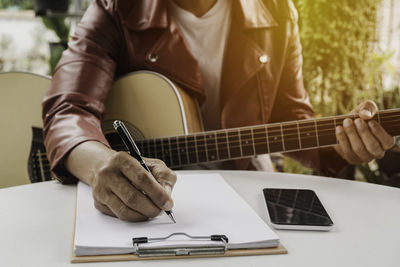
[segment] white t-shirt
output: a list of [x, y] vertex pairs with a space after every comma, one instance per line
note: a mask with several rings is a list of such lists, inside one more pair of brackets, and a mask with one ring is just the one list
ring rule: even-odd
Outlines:
[[211, 9], [206, 12], [203, 16], [199, 17], [188, 11], [181, 8], [171, 0], [169, 6], [171, 14], [179, 28], [186, 43], [193, 56], [198, 62], [203, 81], [204, 91], [205, 89], [206, 99], [201, 108], [205, 130], [213, 130], [220, 129], [220, 112], [219, 101], [221, 74], [226, 41], [231, 21], [231, 0], [218, 0]]
[[[198, 62], [203, 81], [206, 99], [201, 108], [205, 130], [215, 130], [221, 128], [220, 117], [220, 107], [219, 103], [221, 74], [224, 56], [225, 47], [231, 22], [231, 0], [218, 0], [210, 10], [201, 17], [197, 17], [192, 13], [179, 7], [173, 0], [169, 0], [169, 9], [171, 14], [179, 28], [186, 43], [193, 56]], [[271, 161], [269, 155], [261, 155], [252, 158], [252, 164], [256, 169], [264, 171], [273, 171], [273, 166]], [[213, 168], [213, 163], [208, 163], [203, 168]], [[216, 166], [215, 168], [225, 168]]]

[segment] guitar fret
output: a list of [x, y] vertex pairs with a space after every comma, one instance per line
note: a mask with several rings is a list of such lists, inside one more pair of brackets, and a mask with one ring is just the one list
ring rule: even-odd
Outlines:
[[147, 147], [146, 152], [147, 150], [147, 155], [145, 156], [150, 157], [150, 147], [148, 139], [146, 143], [147, 143], [146, 147], [147, 145], [146, 149]]
[[308, 120], [309, 121], [299, 122], [300, 137], [302, 146], [303, 149], [316, 147], [317, 145], [316, 133], [315, 132], [314, 124], [313, 122]]
[[161, 155], [161, 160], [163, 160], [165, 164], [164, 153], [165, 153], [164, 150], [164, 139], [160, 139], [161, 149], [161, 153], [162, 157]]
[[213, 132], [208, 132], [206, 136], [206, 141], [207, 145], [206, 146], [207, 150], [208, 160], [213, 161], [217, 160], [217, 150], [215, 137], [215, 133]]
[[171, 145], [171, 141], [169, 137], [168, 140], [168, 148], [169, 146], [168, 151], [170, 163], [171, 164], [167, 166], [172, 166], [173, 164], [172, 156]]
[[180, 166], [189, 164], [188, 163], [188, 158], [186, 142], [186, 136], [181, 136], [177, 137], [177, 140], [179, 152], [179, 160]]
[[250, 128], [251, 132], [251, 138], [253, 146], [254, 155], [257, 155], [256, 151], [255, 142], [254, 133], [253, 128]]
[[283, 127], [282, 123], [280, 123], [281, 137], [283, 149], [283, 151], [286, 151], [284, 138], [283, 131]]
[[239, 132], [241, 142], [240, 143], [242, 150], [242, 156], [248, 156], [255, 155], [254, 144], [253, 140], [251, 136], [251, 130], [247, 129], [240, 129]]
[[198, 147], [197, 140], [195, 136], [193, 136], [195, 145], [196, 157], [196, 163], [198, 163], [201, 161], [199, 160]]
[[[334, 127], [335, 127], [334, 131], [335, 139], [336, 137], [336, 129], [338, 125], [337, 126], [337, 121], [336, 117], [332, 118], [334, 119]], [[337, 144], [340, 142], [336, 139], [336, 144]]]
[[296, 122], [297, 126], [297, 130], [298, 138], [299, 148], [302, 149], [301, 139], [300, 134], [299, 124], [300, 123]]
[[187, 163], [190, 163], [189, 154], [189, 152], [187, 140], [187, 135], [185, 135], [185, 139], [186, 151]]
[[319, 141], [318, 132], [317, 127], [317, 123], [315, 119], [313, 120], [314, 122], [316, 136], [317, 146], [319, 147], [320, 146]]
[[283, 146], [285, 151], [290, 151], [297, 150], [301, 147], [299, 145], [298, 134], [299, 130], [297, 124], [295, 123], [288, 123], [284, 124], [281, 124], [281, 128], [283, 133], [284, 138], [283, 141]]
[[193, 163], [197, 163], [199, 162], [198, 157], [197, 150], [197, 146], [196, 144], [194, 135], [190, 135], [186, 137], [187, 143], [187, 147], [190, 147], [190, 149], [188, 149], [188, 163], [192, 164]]
[[182, 152], [181, 148], [181, 144], [179, 140], [179, 137], [176, 137], [177, 148], [178, 156], [179, 166], [182, 166], [182, 157], [181, 152]]
[[205, 138], [203, 134], [199, 134], [195, 136], [197, 145], [198, 153], [198, 162], [204, 162], [208, 161], [206, 145]]
[[230, 158], [235, 158], [240, 157], [241, 154], [239, 137], [237, 130], [236, 129], [234, 130], [227, 131], [228, 136], [229, 150]]
[[229, 159], [229, 151], [228, 147], [229, 145], [225, 131], [218, 131], [216, 135], [217, 135], [216, 139], [219, 140], [217, 147], [218, 151], [218, 159], [221, 160]]
[[207, 137], [204, 135], [203, 134], [204, 146], [206, 158], [207, 163], [209, 161], [208, 152], [207, 141]]
[[283, 146], [283, 144], [281, 136], [281, 127], [276, 125], [272, 125], [267, 127], [268, 133], [268, 138], [270, 153], [280, 152], [284, 151]]
[[[39, 166], [41, 177], [41, 181], [45, 181], [45, 177], [43, 165], [42, 159], [43, 158], [39, 157], [38, 156]], [[39, 148], [37, 152], [38, 153], [40, 153], [41, 152]]]
[[268, 135], [268, 130], [267, 125], [264, 125], [265, 130], [266, 142], [267, 144], [268, 154], [271, 153], [269, 142]]
[[269, 153], [268, 146], [267, 138], [266, 133], [266, 128], [264, 127], [260, 128], [259, 126], [258, 128], [254, 128], [253, 133], [255, 152], [257, 154], [264, 154]]
[[240, 130], [237, 130], [239, 140], [238, 144], [239, 144], [240, 153], [240, 157], [243, 157], [243, 155], [242, 143], [241, 139]]
[[214, 132], [215, 139], [215, 143], [216, 149], [217, 160], [220, 160], [219, 152], [218, 139], [217, 132]]
[[176, 154], [175, 155], [177, 156], [178, 166], [181, 166], [182, 165], [181, 160], [180, 149], [180, 145], [178, 141], [178, 139], [179, 138], [175, 137], [173, 143], [173, 144], [175, 143], [176, 150]]
[[228, 138], [228, 131], [226, 130], [224, 130], [225, 132], [226, 141], [227, 145], [228, 157], [231, 158], [232, 158], [230, 151], [230, 144]]
[[170, 137], [171, 155], [171, 162], [172, 166], [180, 166], [181, 164], [180, 159], [180, 155], [178, 146], [177, 137]]

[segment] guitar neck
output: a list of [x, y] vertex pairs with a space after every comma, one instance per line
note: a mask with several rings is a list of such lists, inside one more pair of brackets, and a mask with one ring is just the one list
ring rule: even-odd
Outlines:
[[[243, 158], [261, 154], [267, 154], [281, 152], [290, 152], [329, 146], [337, 144], [335, 133], [336, 126], [341, 125], [344, 119], [349, 118], [354, 119], [359, 117], [355, 114], [313, 119], [269, 124], [247, 127], [235, 128], [224, 130], [210, 131], [186, 135], [153, 139], [145, 140], [138, 140], [136, 143], [144, 156], [163, 160], [170, 167], [179, 167], [199, 163]], [[400, 109], [392, 109], [378, 112], [373, 119], [379, 123], [390, 135], [395, 136], [400, 135]]]

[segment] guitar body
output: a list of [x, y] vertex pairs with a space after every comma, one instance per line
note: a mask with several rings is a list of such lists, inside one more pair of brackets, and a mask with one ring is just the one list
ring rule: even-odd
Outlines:
[[42, 128], [41, 109], [41, 102], [50, 83], [50, 79], [48, 77], [26, 73], [13, 72], [11, 73], [0, 73], [0, 88], [1, 92], [0, 101], [0, 121], [2, 125], [0, 144], [1, 149], [0, 172], [0, 188], [10, 186], [25, 184], [30, 182], [27, 170], [27, 165], [32, 138], [32, 127]]
[[[41, 116], [41, 103], [50, 83], [50, 78], [32, 73], [0, 73], [0, 87], [2, 91], [0, 99], [0, 122], [4, 125], [0, 141], [2, 156], [0, 163], [1, 178], [0, 183], [0, 188], [51, 179], [40, 130], [43, 126]], [[110, 93], [106, 104], [107, 114], [103, 124], [103, 131], [106, 135], [113, 132], [112, 123], [115, 119], [123, 120], [135, 139], [151, 138], [200, 132], [202, 130], [199, 113], [196, 102], [182, 90], [165, 77], [157, 73], [146, 71], [141, 71], [124, 76], [116, 81]]]
[[117, 119], [123, 121], [128, 128], [134, 139], [148, 139], [160, 137], [179, 135], [202, 131], [200, 116], [197, 107], [197, 103], [182, 90], [164, 76], [155, 72], [145, 71], [140, 71], [124, 76], [116, 81], [107, 99], [106, 108], [106, 116], [103, 122], [103, 131], [106, 135], [110, 132], [115, 132], [112, 125], [113, 121]]

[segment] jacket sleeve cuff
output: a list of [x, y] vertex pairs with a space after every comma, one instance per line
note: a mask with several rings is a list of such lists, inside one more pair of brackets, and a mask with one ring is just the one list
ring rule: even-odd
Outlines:
[[101, 140], [90, 138], [80, 138], [71, 143], [71, 145], [62, 152], [52, 161], [51, 162], [51, 171], [55, 179], [59, 181], [60, 183], [65, 184], [76, 184], [79, 180], [79, 179], [70, 173], [67, 169], [65, 165], [65, 161], [70, 152], [77, 146], [82, 143], [88, 141], [97, 141], [102, 143], [106, 146], [110, 148], [110, 146], [106, 140], [107, 139]]
[[331, 146], [327, 148], [319, 148], [320, 167], [318, 171], [319, 171], [321, 175], [332, 177], [348, 179], [354, 179], [354, 165], [350, 164], [341, 157]]

